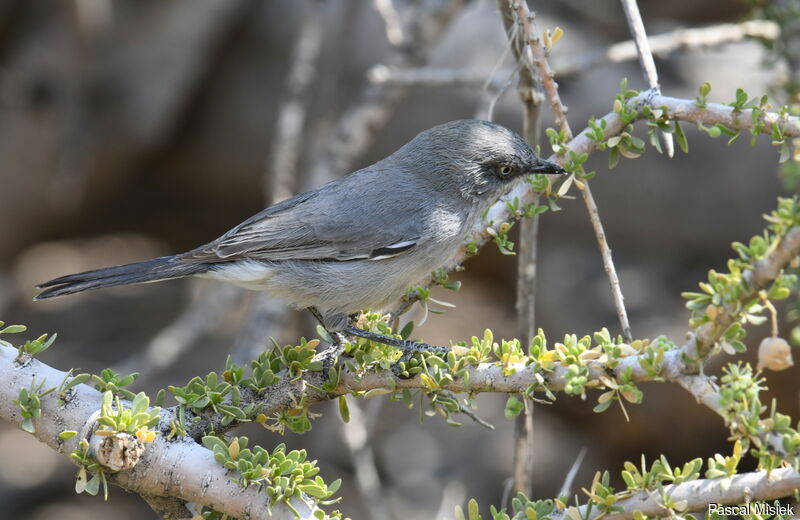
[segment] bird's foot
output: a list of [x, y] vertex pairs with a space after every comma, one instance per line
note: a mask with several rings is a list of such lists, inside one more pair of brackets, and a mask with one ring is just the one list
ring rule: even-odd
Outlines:
[[392, 371], [398, 378], [409, 379], [414, 376], [404, 374], [402, 370], [402, 364], [408, 362], [415, 353], [424, 352], [430, 352], [445, 355], [451, 350], [447, 347], [433, 345], [407, 340], [394, 338], [380, 334], [360, 329], [352, 325], [348, 325], [344, 330], [345, 333], [372, 341], [395, 347], [403, 351], [403, 355], [397, 362], [392, 365]]
[[342, 333], [338, 332], [330, 333], [333, 340], [330, 346], [318, 354], [317, 358], [322, 360], [322, 381], [326, 383], [329, 381], [329, 375], [331, 367], [333, 366], [343, 352], [345, 347], [345, 339]]

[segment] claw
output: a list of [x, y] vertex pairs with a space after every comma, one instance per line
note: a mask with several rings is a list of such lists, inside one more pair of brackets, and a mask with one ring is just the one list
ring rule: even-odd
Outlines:
[[397, 362], [392, 365], [392, 371], [398, 377], [404, 379], [409, 379], [414, 376], [404, 376], [400, 370], [400, 363], [407, 362], [415, 352], [431, 352], [444, 355], [451, 350], [447, 347], [432, 345], [406, 340], [393, 338], [376, 333], [360, 329], [349, 324], [344, 330], [346, 333], [380, 343], [395, 347], [403, 351], [403, 355]]

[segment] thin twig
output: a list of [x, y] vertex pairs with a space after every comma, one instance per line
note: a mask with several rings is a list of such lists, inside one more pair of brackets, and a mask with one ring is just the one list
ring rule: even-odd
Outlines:
[[385, 26], [385, 32], [387, 40], [392, 46], [399, 47], [405, 42], [403, 27], [398, 13], [393, 4], [392, 0], [373, 0], [372, 5], [383, 21]]
[[[545, 50], [533, 26], [532, 16], [525, 2], [515, 2], [516, 12], [523, 29], [524, 36], [528, 43], [533, 54], [533, 62], [539, 71], [545, 91], [550, 101], [557, 126], [565, 131], [568, 140], [572, 139], [572, 133], [566, 115], [566, 109], [561, 101], [554, 75], [549, 65]], [[608, 275], [613, 298], [623, 335], [628, 341], [632, 341], [632, 334], [619, 281], [597, 207], [591, 192], [588, 181], [582, 180], [580, 187], [582, 197], [589, 213], [589, 217], [593, 227], [603, 261], [604, 267]]]
[[[651, 89], [660, 90], [656, 67], [643, 22], [636, 0], [621, 0], [629, 27], [633, 36], [643, 73]], [[665, 145], [665, 150], [668, 157], [672, 158], [674, 154], [674, 142], [671, 134], [661, 130], [660, 133]]]
[[566, 476], [561, 488], [557, 496], [569, 496], [572, 491], [572, 486], [582, 463], [588, 450], [585, 446], [581, 448], [579, 453]]
[[464, 414], [478, 424], [489, 430], [495, 430], [495, 426], [485, 420], [481, 418], [472, 410], [463, 404], [459, 404], [459, 409], [460, 413]]

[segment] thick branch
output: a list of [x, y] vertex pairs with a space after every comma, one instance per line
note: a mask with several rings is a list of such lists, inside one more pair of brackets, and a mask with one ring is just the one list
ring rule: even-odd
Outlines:
[[[769, 475], [764, 471], [740, 474], [730, 478], [729, 484], [723, 479], [702, 479], [664, 487], [665, 494], [673, 504], [682, 504], [681, 512], [700, 511], [707, 511], [711, 503], [722, 505], [744, 504], [753, 501], [764, 501], [789, 496], [800, 487], [800, 474], [791, 468], [784, 468], [772, 471]], [[633, 518], [634, 512], [640, 512], [649, 517], [672, 517], [673, 512], [665, 506], [660, 494], [656, 491], [643, 491], [633, 496], [619, 501], [615, 505], [623, 508], [624, 512], [603, 515], [603, 520], [623, 520]], [[565, 513], [553, 517], [559, 519], [573, 518]], [[584, 519], [586, 506], [582, 506], [579, 510]]]
[[[271, 516], [268, 512], [270, 504], [267, 495], [257, 487], [243, 488], [230, 480], [230, 474], [215, 460], [211, 452], [202, 446], [187, 440], [166, 441], [162, 433], [146, 449], [138, 463], [132, 470], [108, 475], [109, 481], [140, 495], [170, 497], [208, 506], [237, 518], [266, 519], [294, 519], [295, 515], [283, 504], [273, 504]], [[58, 394], [53, 392], [41, 398], [42, 417], [34, 420], [36, 438], [67, 457], [76, 448], [81, 439], [80, 435], [67, 440], [59, 440], [59, 434], [64, 430], [87, 431], [91, 441], [93, 423], [101, 406], [102, 394], [86, 385], [79, 385], [71, 390], [66, 406], [58, 406]], [[0, 344], [0, 409], [0, 418], [20, 426], [23, 420], [18, 406], [12, 402], [23, 388], [30, 388], [32, 383], [44, 382], [42, 389], [57, 387], [67, 375], [32, 358], [21, 365], [16, 363], [17, 350]], [[292, 505], [302, 514], [301, 518], [312, 518], [313, 509], [304, 503], [298, 502]], [[172, 416], [171, 412], [164, 410], [160, 427], [163, 432]]]

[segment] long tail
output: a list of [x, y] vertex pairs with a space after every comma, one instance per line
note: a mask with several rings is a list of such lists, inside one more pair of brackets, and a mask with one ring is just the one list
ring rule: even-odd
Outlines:
[[189, 263], [182, 261], [176, 256], [167, 256], [141, 262], [83, 272], [64, 276], [40, 284], [36, 287], [44, 290], [33, 299], [39, 300], [101, 288], [170, 279], [183, 277], [208, 271], [210, 265], [199, 263]]

